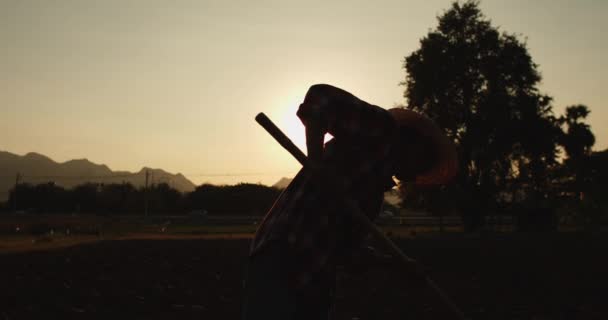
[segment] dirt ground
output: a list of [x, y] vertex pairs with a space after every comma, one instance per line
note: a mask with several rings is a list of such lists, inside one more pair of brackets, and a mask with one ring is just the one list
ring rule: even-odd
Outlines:
[[[0, 319], [239, 319], [243, 276], [249, 240], [238, 239], [228, 240], [191, 239], [152, 240], [103, 241], [45, 251], [0, 254]], [[432, 277], [449, 294], [471, 319], [608, 319], [608, 238], [576, 234], [553, 234], [555, 235], [457, 236], [402, 240], [398, 243], [409, 254], [423, 263]], [[410, 281], [398, 267], [379, 267], [359, 273], [341, 273], [338, 280], [338, 294], [335, 313], [337, 319], [452, 319], [432, 293]]]

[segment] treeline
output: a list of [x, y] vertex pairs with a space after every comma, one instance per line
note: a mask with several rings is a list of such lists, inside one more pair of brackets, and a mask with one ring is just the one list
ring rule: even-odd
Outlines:
[[182, 193], [165, 183], [155, 184], [147, 188], [137, 188], [128, 183], [116, 184], [109, 184], [87, 183], [68, 189], [62, 187], [52, 182], [35, 185], [26, 183], [20, 184], [11, 190], [8, 201], [4, 204], [3, 211], [51, 214], [82, 213], [106, 215], [150, 214], [159, 215], [177, 215], [191, 213], [250, 215], [262, 215], [268, 210], [280, 193], [279, 189], [257, 184], [242, 183], [237, 185], [223, 186], [204, 184], [198, 187], [192, 192]]
[[607, 151], [594, 152], [595, 137], [587, 120], [591, 110], [585, 105], [566, 106], [564, 114], [558, 115], [553, 112], [552, 97], [540, 91], [541, 73], [528, 51], [527, 44], [516, 35], [498, 29], [481, 12], [478, 1], [454, 2], [450, 8], [437, 18], [437, 26], [420, 40], [420, 48], [405, 58], [403, 66], [406, 72], [404, 95], [407, 99], [407, 108], [423, 113], [436, 121], [456, 144], [459, 158], [459, 173], [452, 185], [430, 190], [414, 190], [411, 186], [403, 185], [404, 204], [420, 207], [439, 214], [460, 214], [468, 230], [483, 228], [484, 216], [503, 213], [547, 224], [555, 224], [556, 220], [576, 219], [590, 226], [605, 223], [608, 218], [608, 205], [605, 191], [608, 187], [608, 166]]

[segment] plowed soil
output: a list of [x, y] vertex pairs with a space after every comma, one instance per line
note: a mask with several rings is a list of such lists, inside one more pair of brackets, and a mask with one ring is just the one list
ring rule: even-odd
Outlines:
[[[240, 239], [226, 240], [192, 239], [148, 240], [104, 241], [45, 251], [0, 254], [0, 320], [9, 319], [240, 319], [243, 277], [249, 240]], [[608, 319], [608, 238], [576, 234], [555, 234], [551, 235], [521, 235], [473, 237], [462, 236], [401, 240], [399, 244], [407, 253], [421, 262], [431, 276], [453, 299], [471, 319]], [[408, 278], [398, 265], [373, 267], [357, 272], [340, 272], [335, 312], [335, 319], [453, 319], [432, 292]]]

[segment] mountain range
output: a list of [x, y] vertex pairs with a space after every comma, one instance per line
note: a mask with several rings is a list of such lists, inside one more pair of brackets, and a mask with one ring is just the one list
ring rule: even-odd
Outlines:
[[167, 183], [174, 188], [183, 192], [193, 191], [197, 186], [181, 174], [172, 174], [160, 169], [142, 168], [139, 172], [113, 171], [104, 164], [96, 164], [86, 159], [77, 159], [59, 163], [41, 154], [32, 152], [22, 156], [0, 150], [0, 201], [8, 200], [9, 192], [14, 186], [19, 173], [20, 182], [35, 184], [53, 182], [63, 187], [70, 188], [87, 182], [104, 183], [130, 183], [138, 187], [145, 185], [146, 177], [148, 171], [150, 184]]

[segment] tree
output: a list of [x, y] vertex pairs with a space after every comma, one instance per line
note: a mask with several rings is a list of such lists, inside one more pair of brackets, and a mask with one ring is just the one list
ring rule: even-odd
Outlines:
[[559, 122], [564, 128], [560, 141], [561, 145], [565, 151], [567, 157], [564, 162], [565, 174], [572, 179], [575, 189], [579, 191], [583, 191], [585, 180], [590, 179], [589, 163], [592, 152], [592, 148], [595, 142], [595, 137], [591, 130], [589, 125], [583, 122], [590, 113], [589, 109], [584, 105], [574, 105], [566, 108], [565, 115], [559, 118]]
[[567, 158], [565, 162], [566, 166], [571, 170], [573, 174], [581, 173], [581, 170], [584, 170], [584, 164], [591, 154], [593, 146], [595, 142], [595, 137], [591, 130], [589, 125], [583, 122], [590, 113], [589, 109], [584, 105], [574, 105], [566, 108], [565, 115], [559, 118], [559, 123], [565, 127], [564, 133], [562, 134], [560, 142], [566, 152]]
[[101, 187], [95, 183], [85, 183], [76, 186], [72, 189], [70, 193], [74, 211], [77, 213], [92, 213], [97, 211], [97, 207], [99, 204], [97, 200], [98, 196], [98, 189]]
[[167, 183], [161, 183], [153, 185], [152, 186], [149, 191], [150, 203], [150, 209], [151, 213], [168, 214], [172, 214], [183, 213], [182, 203], [182, 194], [177, 190], [173, 188]]
[[19, 184], [9, 192], [9, 203], [14, 203], [15, 191], [18, 195], [19, 199], [19, 205], [18, 209], [28, 211], [39, 213], [59, 213], [67, 211], [68, 193], [65, 189], [51, 182], [34, 185], [23, 183]]
[[597, 193], [598, 187], [602, 185], [601, 176], [602, 168], [601, 153], [593, 153], [592, 148], [595, 142], [595, 137], [590, 128], [584, 121], [590, 113], [586, 105], [574, 105], [566, 108], [564, 115], [559, 118], [559, 122], [562, 126], [563, 132], [560, 138], [560, 144], [563, 148], [566, 156], [558, 174], [558, 179], [561, 191], [568, 203], [574, 206], [575, 216], [586, 228], [599, 221], [603, 197]]
[[538, 87], [541, 77], [524, 43], [516, 35], [500, 32], [482, 13], [476, 0], [462, 3], [454, 2], [451, 8], [438, 17], [438, 26], [420, 41], [420, 48], [405, 58], [404, 67], [406, 71], [405, 88], [406, 107], [425, 114], [436, 121], [457, 144], [460, 161], [460, 172], [457, 183], [459, 190], [469, 197], [458, 197], [457, 204], [473, 227], [480, 225], [483, 214], [506, 200], [511, 203], [519, 195], [524, 197], [519, 201], [538, 203], [547, 198], [548, 170], [557, 164], [557, 143], [561, 132], [557, 119], [553, 116], [550, 97], [539, 92]]
[[596, 205], [603, 216], [601, 217], [604, 219], [603, 223], [608, 223], [608, 197], [606, 197], [605, 193], [608, 188], [608, 148], [607, 150], [592, 153], [589, 158], [588, 165], [588, 169], [591, 177], [587, 186], [587, 195], [586, 197]]
[[266, 213], [280, 194], [281, 190], [274, 188], [258, 184], [240, 183], [240, 184], [228, 186], [220, 186], [205, 184], [198, 187], [186, 196], [188, 205], [191, 210], [205, 210], [212, 214], [219, 214], [224, 215], [233, 214], [262, 215]]

